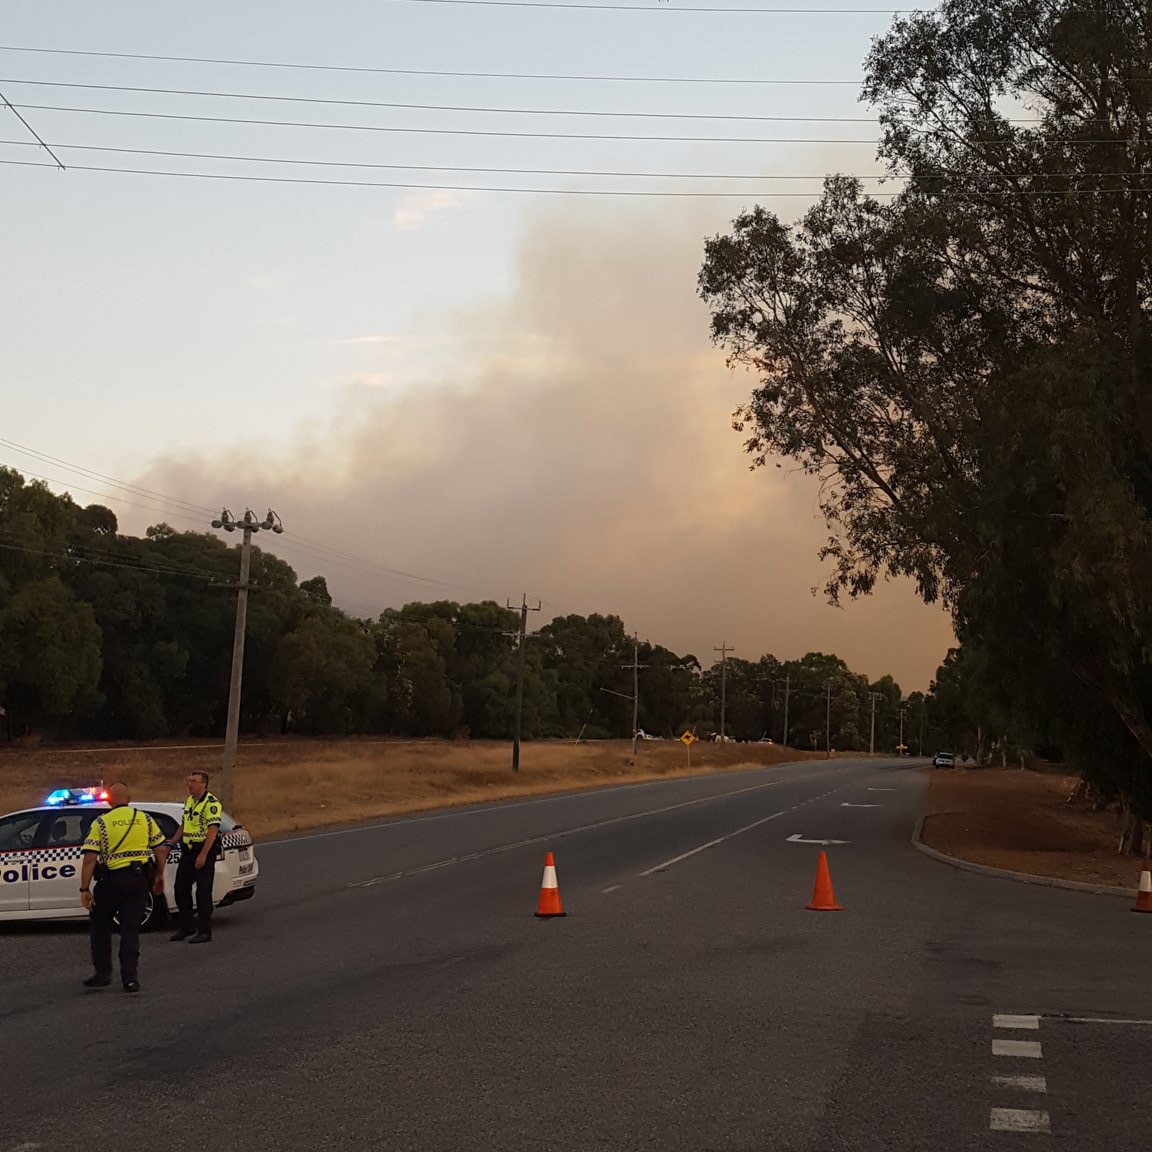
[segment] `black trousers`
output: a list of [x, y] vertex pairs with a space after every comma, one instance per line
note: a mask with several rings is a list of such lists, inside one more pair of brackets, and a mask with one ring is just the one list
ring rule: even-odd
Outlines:
[[93, 894], [94, 904], [90, 914], [90, 942], [93, 967], [95, 975], [110, 978], [112, 974], [112, 957], [111, 948], [114, 917], [118, 915], [120, 932], [119, 959], [121, 978], [124, 982], [136, 980], [138, 976], [139, 942], [140, 927], [145, 915], [151, 882], [150, 870], [134, 871], [131, 867], [113, 871], [96, 882]]
[[[210, 935], [212, 929], [214, 864], [219, 857], [219, 848], [215, 843], [203, 868], [198, 870], [195, 865], [203, 845], [183, 842], [174, 885], [180, 930], [187, 933], [196, 932]], [[192, 895], [194, 888], [196, 895], [194, 915]]]

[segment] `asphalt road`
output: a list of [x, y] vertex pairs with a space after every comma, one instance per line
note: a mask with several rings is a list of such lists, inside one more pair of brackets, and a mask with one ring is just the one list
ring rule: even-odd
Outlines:
[[[1124, 901], [1009, 883], [951, 869], [915, 852], [908, 843], [926, 778], [905, 762], [837, 760], [482, 807], [257, 846], [262, 876], [256, 900], [219, 914], [214, 944], [195, 948], [146, 936], [139, 996], [82, 990], [87, 944], [82, 927], [17, 926], [0, 929], [0, 1152], [102, 1152], [158, 1146], [181, 1152], [212, 1146], [283, 1152], [355, 1147], [393, 1152], [645, 1152], [978, 1150], [1040, 1145], [1065, 1152], [1146, 1152], [1152, 1144], [1152, 1107], [1143, 1095], [1152, 1037], [1152, 1020], [1148, 983], [1152, 917], [1131, 915]], [[827, 846], [840, 913], [808, 912], [819, 846], [788, 839], [846, 841]], [[545, 851], [553, 850], [567, 918], [542, 922], [534, 917]]]

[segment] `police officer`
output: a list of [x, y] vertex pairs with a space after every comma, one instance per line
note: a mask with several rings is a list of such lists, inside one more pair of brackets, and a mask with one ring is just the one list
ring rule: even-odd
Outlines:
[[[183, 844], [175, 881], [175, 896], [179, 917], [179, 929], [169, 937], [173, 941], [185, 940], [193, 944], [210, 942], [212, 934], [213, 888], [216, 861], [220, 855], [219, 832], [222, 810], [219, 800], [208, 791], [208, 774], [194, 771], [187, 778], [189, 794], [185, 801], [182, 825], [170, 842], [173, 847]], [[192, 894], [193, 886], [196, 892], [195, 918], [193, 913]]]
[[[83, 982], [86, 987], [97, 988], [111, 984], [112, 966], [111, 941], [114, 919], [118, 915], [120, 932], [119, 963], [124, 991], [134, 993], [139, 991], [138, 968], [140, 927], [146, 913], [148, 893], [163, 891], [163, 869], [167, 855], [163, 834], [151, 816], [129, 806], [129, 789], [119, 782], [109, 789], [110, 810], [94, 820], [82, 845], [81, 902], [90, 914], [90, 943], [94, 974]], [[95, 892], [91, 887], [95, 877]]]

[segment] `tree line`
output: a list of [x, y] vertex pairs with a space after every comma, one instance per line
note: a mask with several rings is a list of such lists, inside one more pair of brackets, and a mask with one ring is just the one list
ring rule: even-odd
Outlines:
[[[11, 739], [34, 733], [47, 739], [148, 739], [222, 734], [229, 688], [238, 550], [211, 533], [179, 532], [159, 523], [140, 537], [122, 535], [113, 512], [100, 505], [85, 506], [0, 466], [0, 733]], [[334, 606], [323, 576], [301, 580], [284, 560], [253, 546], [241, 715], [243, 732], [505, 738], [512, 736], [518, 668], [518, 613], [491, 601], [412, 603], [370, 619], [357, 619]], [[728, 658], [722, 671], [657, 644], [634, 643], [617, 615], [558, 616], [526, 638], [522, 731], [525, 737], [624, 738], [632, 735], [632, 661], [639, 658], [638, 726], [650, 735], [673, 738], [688, 728], [705, 738], [718, 730], [723, 702], [725, 733], [735, 739], [785, 741], [804, 748], [895, 749], [903, 725], [913, 752], [921, 738], [943, 739], [923, 693], [905, 698], [891, 675], [872, 682], [835, 656], [812, 652], [797, 660]]]
[[871, 194], [852, 176], [829, 178], [820, 201], [793, 225], [757, 207], [707, 243], [698, 289], [711, 308], [713, 338], [759, 379], [738, 420], [755, 463], [788, 456], [821, 480], [832, 596], [865, 594], [884, 576], [911, 577], [926, 601], [944, 600], [961, 641], [945, 673], [970, 740], [986, 756], [989, 730], [1005, 746], [1058, 749], [1105, 802], [1117, 799], [1128, 816], [1126, 844], [1139, 849], [1142, 818], [1152, 814], [1152, 163], [1146, 144], [1152, 133], [1152, 31], [1146, 7], [1121, 0], [945, 0], [933, 11], [900, 16], [870, 49], [862, 97], [880, 111], [881, 157], [901, 190]]

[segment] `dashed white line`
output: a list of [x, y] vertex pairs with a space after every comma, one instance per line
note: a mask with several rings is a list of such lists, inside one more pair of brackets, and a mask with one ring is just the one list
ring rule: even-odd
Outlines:
[[657, 872], [662, 871], [671, 866], [743, 833], [784, 815], [785, 811], [781, 811], [725, 835], [664, 862], [640, 873], [640, 877], [645, 877]]
[[994, 1056], [1040, 1059], [1042, 1055], [1041, 1043], [1037, 1041], [1026, 1041], [993, 1039], [992, 1044], [992, 1052]]
[[1040, 1018], [1036, 1015], [1024, 1015], [998, 1014], [993, 1016], [993, 1027], [1003, 1029], [1038, 1030]]
[[992, 1080], [997, 1086], [1018, 1091], [1041, 1093], [1047, 1093], [1046, 1078], [1042, 1075], [993, 1075]]
[[[485, 858], [541, 843], [558, 840], [589, 831], [720, 800], [747, 793], [761, 791], [777, 786], [800, 782], [795, 780], [774, 780], [768, 782], [717, 794], [610, 818], [521, 840], [468, 854], [456, 856], [424, 866], [375, 877], [362, 881], [348, 882], [345, 887], [362, 888], [377, 886], [388, 882], [421, 874], [451, 865]], [[840, 769], [806, 778], [810, 779], [842, 774], [849, 769]]]
[[609, 894], [618, 890], [621, 888], [621, 885], [612, 885], [602, 890], [602, 894]]
[[1034, 1110], [1007, 1108], [991, 1108], [989, 1130], [996, 1131], [1042, 1133], [1050, 1133], [1050, 1120], [1047, 1112]]

